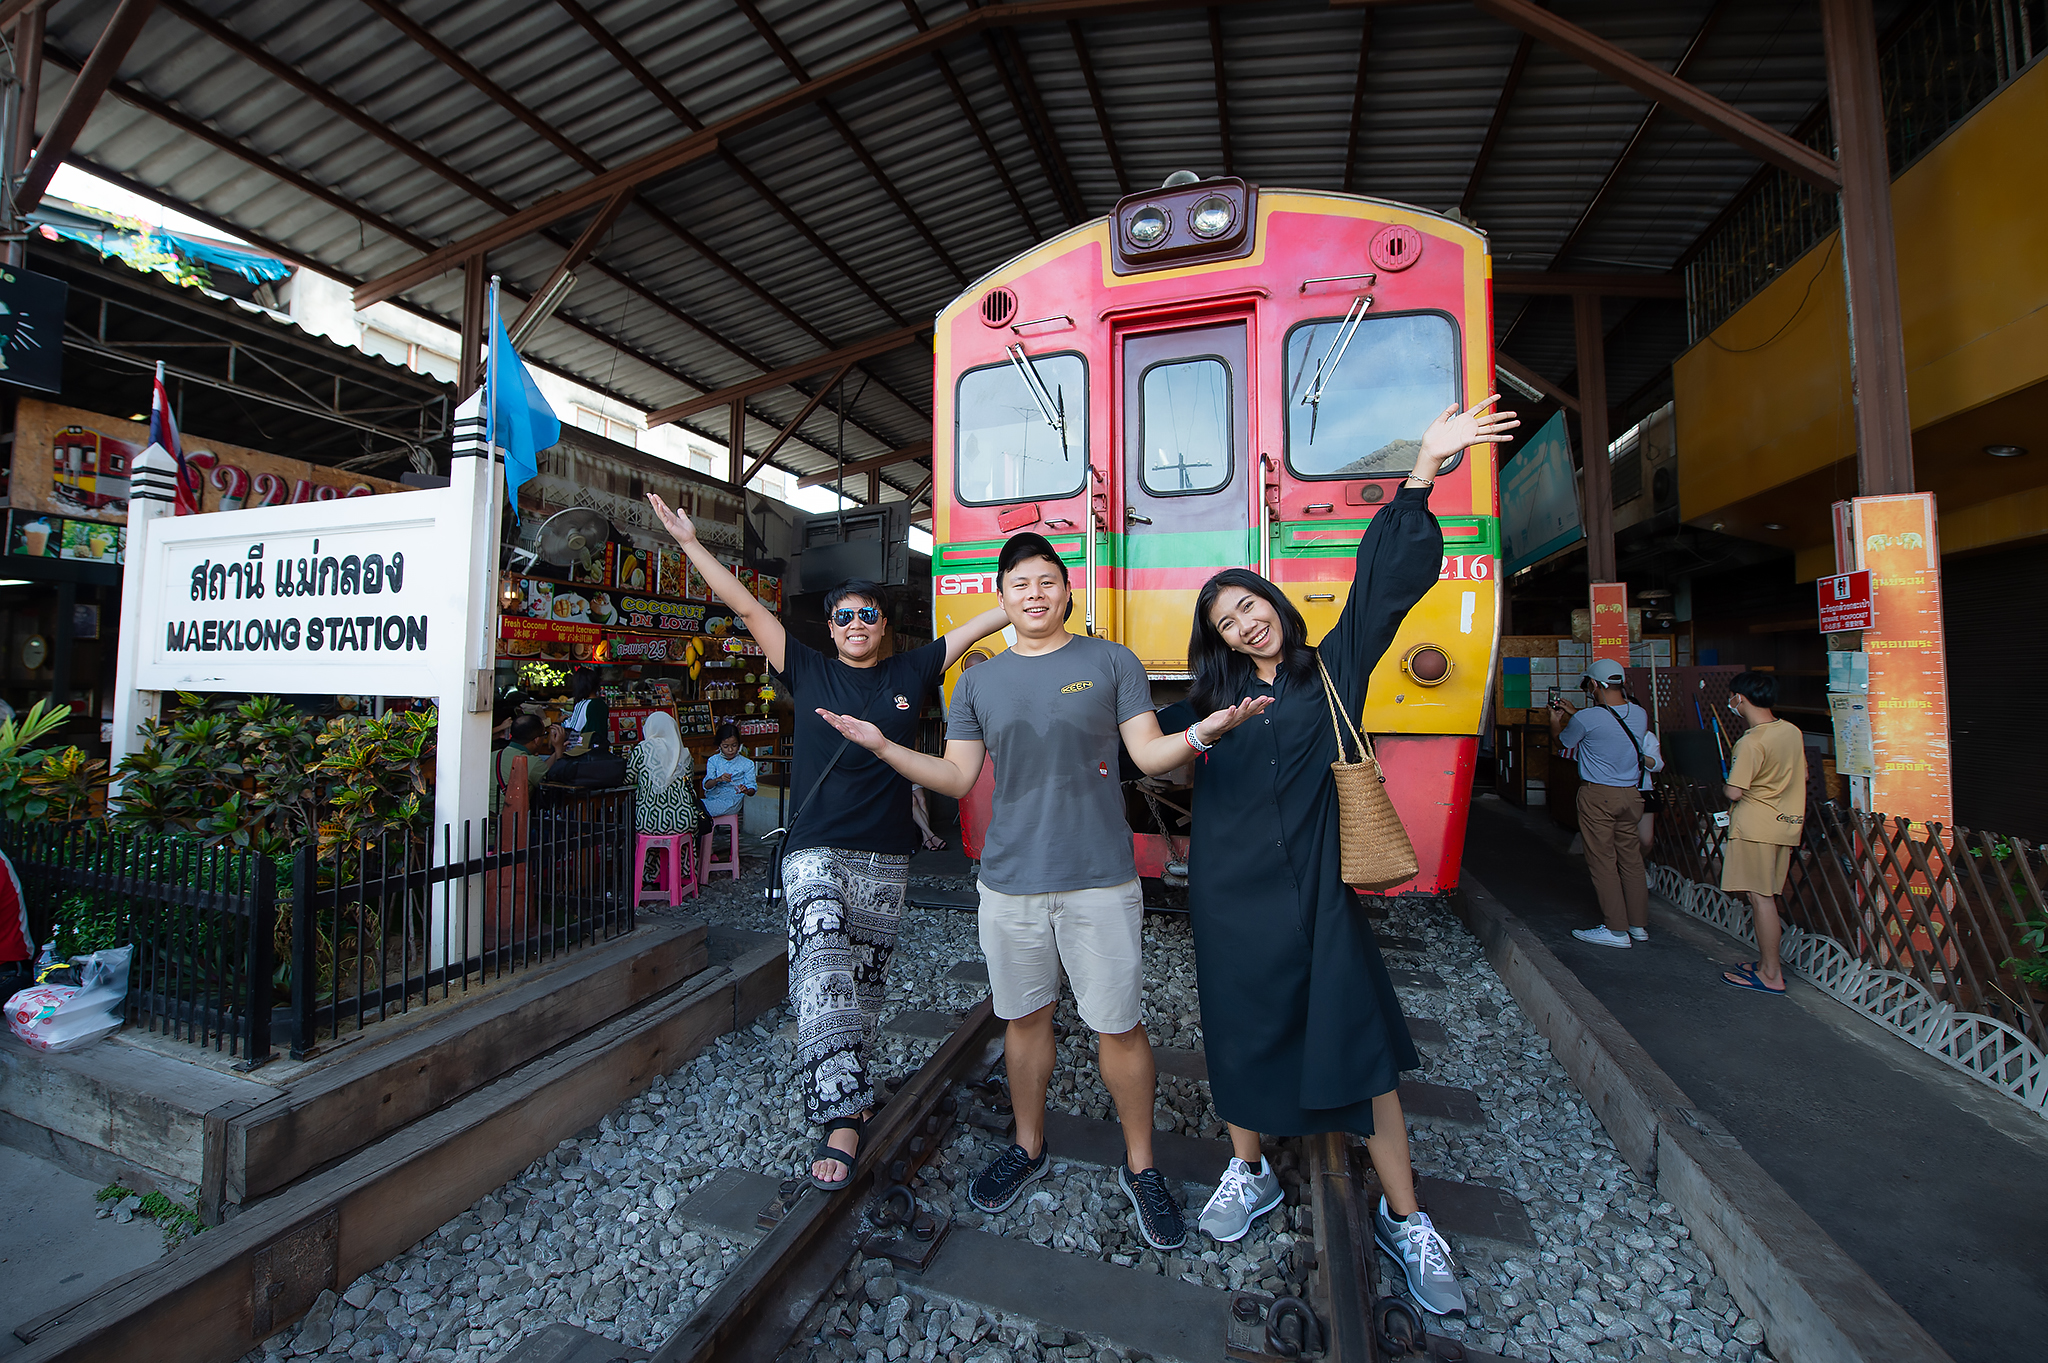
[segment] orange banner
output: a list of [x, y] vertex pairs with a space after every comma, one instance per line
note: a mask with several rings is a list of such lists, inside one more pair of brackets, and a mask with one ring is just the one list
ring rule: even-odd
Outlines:
[[1627, 602], [1627, 583], [1596, 582], [1590, 585], [1590, 656], [1594, 659], [1609, 659], [1626, 669], [1630, 664], [1630, 637]]
[[1875, 620], [1863, 636], [1869, 659], [1870, 709], [1876, 765], [1870, 808], [1880, 813], [1949, 826], [1953, 816], [1940, 567], [1933, 493], [1855, 498], [1856, 567], [1870, 570]]

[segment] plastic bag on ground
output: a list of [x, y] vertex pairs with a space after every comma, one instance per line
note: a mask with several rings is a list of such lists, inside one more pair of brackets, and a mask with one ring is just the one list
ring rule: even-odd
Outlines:
[[67, 1052], [84, 1048], [122, 1026], [133, 947], [125, 946], [77, 958], [83, 983], [77, 986], [40, 984], [17, 992], [6, 1004], [7, 1024], [17, 1037], [33, 1048], [49, 1052]]

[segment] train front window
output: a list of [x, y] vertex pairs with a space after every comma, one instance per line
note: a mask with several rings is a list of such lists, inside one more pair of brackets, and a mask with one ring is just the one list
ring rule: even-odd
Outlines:
[[1233, 444], [1231, 435], [1232, 403], [1229, 368], [1220, 357], [1204, 356], [1156, 364], [1146, 369], [1141, 381], [1141, 424], [1142, 474], [1145, 491], [1157, 496], [1212, 492], [1229, 484], [1232, 474]]
[[968, 371], [960, 378], [956, 394], [956, 495], [965, 504], [994, 504], [1035, 498], [1056, 499], [1080, 493], [1086, 468], [1086, 367], [1082, 357], [1071, 352], [1027, 357], [1052, 409], [1035, 393], [1017, 363], [1005, 362]]
[[1434, 312], [1374, 316], [1367, 312], [1346, 339], [1347, 319], [1333, 318], [1297, 325], [1288, 335], [1285, 361], [1288, 464], [1296, 476], [1356, 479], [1404, 475], [1414, 466], [1423, 432], [1447, 407], [1459, 400], [1457, 333], [1450, 317]]

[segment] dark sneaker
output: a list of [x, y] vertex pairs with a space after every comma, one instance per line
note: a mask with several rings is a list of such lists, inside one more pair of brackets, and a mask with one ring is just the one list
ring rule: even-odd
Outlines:
[[1179, 1208], [1164, 1179], [1155, 1168], [1133, 1174], [1126, 1165], [1119, 1166], [1119, 1184], [1136, 1209], [1138, 1228], [1143, 1239], [1154, 1249], [1165, 1251], [1179, 1249], [1185, 1244], [1186, 1232]]
[[1012, 1144], [971, 1181], [969, 1192], [971, 1202], [984, 1213], [997, 1214], [1009, 1209], [1028, 1185], [1044, 1177], [1049, 1167], [1048, 1154], [1044, 1148], [1034, 1160], [1020, 1146]]

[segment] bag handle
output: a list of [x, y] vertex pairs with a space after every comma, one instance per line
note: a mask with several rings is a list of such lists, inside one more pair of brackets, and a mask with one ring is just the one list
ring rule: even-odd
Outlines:
[[1369, 741], [1351, 722], [1346, 708], [1341, 706], [1334, 683], [1318, 652], [1317, 661], [1324, 685], [1333, 728], [1341, 761], [1348, 761], [1342, 733], [1338, 728], [1338, 718], [1341, 712], [1346, 727], [1350, 728], [1354, 740], [1362, 754], [1361, 761], [1371, 761], [1377, 766], [1376, 757]]
[[[822, 787], [826, 779], [852, 743], [851, 738], [843, 738], [841, 743], [804, 797], [780, 832], [787, 838]], [[857, 719], [865, 720], [875, 704], [888, 689], [887, 681], [871, 694]]]
[[1650, 773], [1649, 760], [1633, 730], [1628, 727], [1622, 715], [1603, 703], [1596, 703], [1599, 708], [1611, 715], [1622, 728], [1638, 755], [1638, 788], [1642, 787], [1641, 777]]

